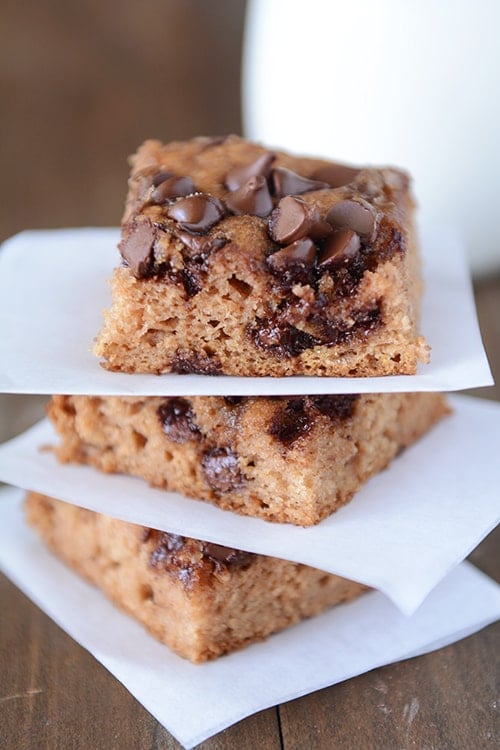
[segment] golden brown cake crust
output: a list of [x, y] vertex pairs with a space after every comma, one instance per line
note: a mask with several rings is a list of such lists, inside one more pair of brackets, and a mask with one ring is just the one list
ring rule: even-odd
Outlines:
[[227, 548], [129, 524], [35, 493], [29, 493], [26, 503], [26, 518], [52, 550], [79, 573], [101, 588], [112, 601], [135, 618], [157, 638], [182, 657], [198, 663], [238, 649], [335, 605], [358, 596], [367, 590], [366, 586], [299, 564]]
[[61, 438], [55, 452], [61, 461], [90, 464], [103, 471], [136, 475], [155, 486], [214, 503], [224, 509], [269, 520], [307, 526], [317, 523], [348, 501], [370, 477], [387, 466], [400, 451], [414, 442], [449, 411], [441, 394], [425, 393], [400, 394], [396, 393], [282, 398], [252, 397], [244, 398], [194, 397], [188, 398], [55, 396], [49, 406], [48, 414]]
[[[157, 141], [146, 141], [133, 158], [120, 247], [124, 264], [115, 270], [112, 281], [113, 301], [94, 349], [107, 368], [127, 372], [229, 374], [249, 376], [283, 376], [294, 375], [361, 376], [415, 373], [417, 362], [428, 360], [428, 346], [418, 332], [421, 286], [418, 248], [413, 223], [413, 204], [407, 175], [393, 168], [350, 169], [321, 160], [287, 155], [232, 136], [225, 139], [196, 139], [164, 145]], [[248, 169], [242, 178], [241, 167]]]

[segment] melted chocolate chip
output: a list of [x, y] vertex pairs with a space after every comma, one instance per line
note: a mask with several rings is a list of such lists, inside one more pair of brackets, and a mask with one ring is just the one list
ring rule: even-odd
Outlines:
[[223, 247], [228, 241], [225, 237], [205, 237], [197, 235], [190, 235], [187, 233], [178, 233], [176, 236], [184, 243], [186, 249], [182, 251], [184, 266], [182, 270], [182, 281], [186, 293], [188, 297], [194, 296], [202, 289], [208, 270], [208, 260], [211, 253]]
[[270, 434], [286, 446], [289, 446], [300, 437], [306, 435], [312, 428], [314, 420], [307, 408], [305, 398], [297, 398], [289, 401], [284, 408], [279, 408], [275, 413], [273, 417], [270, 429]]
[[149, 541], [154, 545], [149, 558], [150, 566], [174, 575], [188, 587], [203, 574], [210, 576], [214, 573], [225, 569], [247, 567], [255, 557], [254, 553], [247, 552], [209, 542], [201, 541], [167, 532], [163, 532], [152, 529], [145, 529], [149, 533], [143, 542]]
[[154, 567], [158, 567], [162, 566], [178, 551], [184, 546], [184, 537], [166, 532], [155, 532], [158, 536], [157, 542], [150, 556], [150, 565]]
[[225, 185], [229, 190], [234, 191], [242, 187], [252, 178], [257, 176], [267, 178], [270, 172], [272, 164], [276, 157], [272, 152], [266, 152], [250, 164], [233, 168], [226, 174], [225, 181]]
[[146, 527], [142, 527], [142, 529], [140, 533], [140, 541], [143, 543], [147, 542], [150, 538], [153, 532], [153, 529]]
[[350, 229], [338, 229], [331, 234], [326, 240], [321, 250], [319, 257], [319, 261], [320, 267], [330, 270], [335, 269], [343, 265], [347, 265], [356, 258], [360, 251], [361, 247], [360, 237]]
[[162, 265], [161, 274], [163, 279], [176, 285], [184, 286], [184, 276], [182, 271], [177, 269], [173, 267], [170, 261], [168, 261]]
[[153, 248], [156, 236], [155, 228], [147, 221], [134, 223], [119, 245], [119, 250], [124, 260], [127, 265], [138, 279], [145, 278], [153, 274]]
[[310, 322], [314, 325], [319, 342], [325, 345], [333, 346], [347, 342], [356, 336], [365, 335], [379, 326], [381, 318], [380, 304], [378, 303], [373, 307], [366, 307], [355, 311], [350, 314], [351, 321], [349, 325], [342, 319], [325, 320], [322, 316], [312, 315]]
[[150, 202], [154, 204], [162, 204], [168, 201], [179, 197], [183, 197], [193, 193], [195, 189], [195, 185], [190, 177], [185, 177], [169, 176], [158, 184], [152, 192], [150, 198]]
[[224, 399], [225, 403], [230, 406], [237, 405], [241, 404], [245, 399], [245, 397], [241, 396], [225, 396]]
[[197, 266], [195, 262], [192, 262], [182, 270], [182, 283], [187, 297], [193, 297], [200, 292], [203, 287], [203, 283], [206, 272], [205, 268]]
[[273, 203], [266, 179], [262, 176], [258, 175], [251, 178], [241, 187], [227, 195], [225, 201], [230, 210], [236, 214], [247, 214], [265, 217], [269, 215], [273, 208]]
[[249, 330], [249, 334], [255, 345], [259, 348], [269, 352], [278, 358], [282, 358], [296, 356], [300, 354], [304, 351], [317, 345], [320, 342], [314, 336], [299, 329], [276, 316], [265, 319], [256, 318], [256, 327]]
[[278, 198], [282, 198], [289, 195], [296, 195], [315, 190], [325, 189], [330, 187], [327, 182], [305, 178], [289, 169], [279, 167], [273, 169], [271, 173], [271, 182], [273, 194]]
[[[344, 262], [328, 264], [318, 267], [321, 274], [329, 274], [332, 278], [334, 282], [333, 296], [337, 298], [345, 298], [354, 294], [367, 269], [367, 260], [370, 255], [362, 246], [360, 252], [350, 259], [346, 258]], [[322, 296], [318, 295], [316, 302], [322, 307]]]
[[172, 359], [170, 364], [171, 372], [179, 374], [193, 374], [216, 375], [220, 374], [222, 370], [220, 363], [217, 359], [196, 353], [188, 354], [177, 353]]
[[217, 562], [232, 566], [241, 566], [246, 564], [255, 556], [251, 553], [213, 543], [207, 542], [203, 542], [202, 548], [203, 550], [203, 554]]
[[381, 319], [381, 310], [380, 301], [379, 301], [372, 307], [365, 307], [353, 312], [352, 316], [354, 323], [350, 330], [350, 334], [365, 334], [376, 329], [380, 325]]
[[316, 257], [316, 247], [314, 243], [311, 238], [300, 239], [270, 255], [265, 261], [272, 274], [276, 276], [285, 284], [301, 283], [306, 284], [311, 281], [311, 273]]
[[270, 428], [270, 434], [289, 448], [298, 438], [303, 437], [311, 431], [318, 416], [318, 413], [329, 418], [334, 423], [347, 420], [352, 417], [359, 395], [343, 395], [309, 396], [289, 399], [284, 407], [277, 409], [273, 417]]
[[194, 417], [189, 401], [183, 398], [177, 397], [171, 397], [158, 407], [157, 413], [164, 433], [173, 441], [177, 443], [183, 443], [194, 438], [199, 438], [200, 431], [195, 422]]
[[356, 168], [338, 164], [331, 164], [319, 168], [314, 171], [312, 178], [318, 180], [326, 182], [331, 188], [336, 188], [341, 187], [350, 183], [355, 179], [361, 170]]
[[214, 197], [207, 194], [197, 193], [186, 197], [180, 198], [166, 210], [167, 216], [179, 223], [181, 228], [189, 232], [204, 234], [222, 219], [225, 214], [225, 208], [221, 201]]
[[377, 212], [372, 205], [361, 199], [354, 200], [346, 199], [335, 204], [329, 211], [326, 218], [329, 223], [335, 228], [348, 228], [367, 240], [373, 240], [376, 229], [377, 217]]
[[374, 270], [378, 264], [388, 261], [398, 253], [405, 253], [407, 249], [405, 236], [401, 232], [397, 226], [395, 226], [382, 215], [377, 231], [377, 235], [376, 242], [367, 254], [366, 265], [369, 270]]
[[328, 395], [312, 396], [308, 397], [312, 407], [324, 415], [328, 417], [333, 421], [343, 421], [349, 419], [353, 416], [355, 406], [359, 398], [359, 394], [341, 394], [337, 395]]
[[205, 478], [210, 487], [218, 493], [225, 493], [233, 491], [242, 486], [243, 482], [243, 476], [240, 470], [237, 454], [227, 447], [209, 449], [205, 452], [202, 458], [202, 466]]
[[291, 196], [281, 199], [276, 209], [272, 213], [269, 220], [269, 232], [273, 240], [281, 244], [287, 245], [307, 236], [314, 239], [326, 236], [331, 230], [331, 226], [322, 220], [316, 208], [307, 204], [302, 198]]

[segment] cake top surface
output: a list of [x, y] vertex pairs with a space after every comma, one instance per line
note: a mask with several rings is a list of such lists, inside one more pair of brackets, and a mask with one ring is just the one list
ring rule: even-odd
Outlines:
[[[125, 263], [137, 278], [146, 278], [163, 272], [172, 254], [163, 236], [173, 237], [191, 253], [208, 254], [221, 249], [227, 243], [243, 248], [257, 259], [268, 258], [267, 266], [271, 274], [289, 281], [303, 281], [299, 269], [307, 274], [314, 260], [326, 270], [352, 262], [369, 243], [379, 261], [391, 257], [401, 240], [394, 241], [394, 226], [404, 226], [409, 200], [409, 176], [394, 168], [359, 168], [310, 157], [295, 156], [251, 142], [237, 136], [217, 138], [199, 137], [187, 141], [164, 144], [155, 140], [145, 141], [131, 160], [132, 167], [127, 201], [122, 224], [123, 234], [120, 250]], [[187, 294], [196, 293], [196, 284]]]

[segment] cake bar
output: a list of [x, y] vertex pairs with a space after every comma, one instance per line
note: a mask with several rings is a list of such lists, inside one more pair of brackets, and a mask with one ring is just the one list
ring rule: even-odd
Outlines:
[[355, 168], [318, 159], [293, 156], [231, 136], [224, 138], [199, 138], [164, 145], [158, 141], [146, 141], [134, 156], [119, 248], [123, 260], [112, 276], [112, 303], [94, 348], [108, 369], [126, 372], [258, 376], [318, 375], [325, 376], [371, 376], [415, 373], [418, 361], [428, 362], [429, 347], [419, 332], [421, 284], [419, 253], [413, 220], [414, 206], [407, 174], [392, 168]]
[[55, 450], [60, 461], [90, 464], [102, 471], [130, 474], [142, 478], [154, 486], [181, 493], [186, 496], [207, 501], [244, 515], [305, 526], [316, 524], [349, 500], [368, 479], [388, 465], [397, 454], [420, 437], [448, 411], [444, 397], [436, 393], [374, 394], [292, 397], [126, 397], [54, 396], [47, 411], [61, 439]]
[[134, 617], [156, 637], [179, 655], [197, 664], [261, 640], [305, 618], [318, 614], [327, 608], [358, 596], [368, 589], [364, 585], [300, 564], [246, 552], [130, 524], [41, 495], [30, 492], [26, 502], [27, 519], [53, 551], [79, 573], [98, 586], [116, 604]]

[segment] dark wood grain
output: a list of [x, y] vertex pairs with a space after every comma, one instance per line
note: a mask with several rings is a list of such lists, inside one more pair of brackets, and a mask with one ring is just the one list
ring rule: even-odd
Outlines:
[[[2, 609], [0, 651], [0, 746], [4, 750], [46, 748], [107, 750], [114, 748], [141, 750], [179, 750], [181, 746], [98, 662], [68, 636], [4, 577], [0, 575], [0, 600]], [[276, 709], [270, 709], [235, 725], [199, 747], [208, 750], [229, 750], [233, 748], [280, 747], [279, 732]]]
[[436, 748], [451, 750], [494, 747], [498, 723], [495, 695], [495, 673], [490, 660], [499, 646], [499, 628], [494, 626], [478, 634], [437, 652], [370, 672], [344, 684], [335, 686], [280, 707], [284, 746], [288, 750], [338, 748], [342, 750], [357, 750], [361, 748]]
[[25, 228], [119, 224], [128, 172], [127, 158], [145, 138], [176, 139], [202, 134], [241, 133], [240, 98], [240, 60], [245, 0], [151, 0], [141, 3], [134, 0], [81, 0], [69, 3], [64, 0], [3, 0], [0, 28], [0, 87], [2, 114], [0, 146], [2, 157], [0, 240]]
[[469, 395], [500, 401], [500, 274], [482, 279], [475, 284], [475, 297], [477, 310], [484, 346], [486, 350], [495, 382], [495, 385], [468, 391]]

